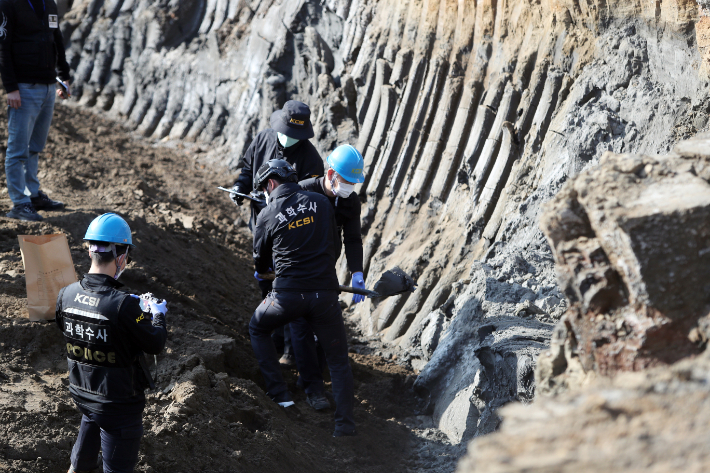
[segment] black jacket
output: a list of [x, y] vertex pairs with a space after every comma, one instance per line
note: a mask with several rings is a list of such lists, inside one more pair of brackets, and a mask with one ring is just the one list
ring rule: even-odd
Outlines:
[[254, 230], [254, 261], [257, 272], [266, 273], [273, 263], [276, 275], [272, 288], [277, 291], [297, 291], [312, 292], [320, 290], [338, 290], [338, 282], [335, 270], [334, 232], [336, 228], [332, 208], [327, 198], [319, 194], [303, 191], [297, 183], [285, 183], [276, 188], [269, 196], [269, 203], [258, 216]]
[[69, 390], [76, 403], [95, 413], [114, 414], [141, 413], [145, 405], [144, 390], [150, 385], [149, 374], [144, 369], [143, 352], [157, 354], [164, 348], [167, 334], [164, 316], [154, 316], [151, 324], [151, 314], [142, 310], [138, 299], [117, 289], [123, 285], [111, 277], [101, 274], [87, 274], [81, 281], [63, 288], [58, 295], [55, 321], [65, 337], [69, 372]]
[[335, 213], [335, 219], [338, 230], [337, 238], [335, 242], [336, 250], [336, 261], [339, 257], [344, 246], [349, 269], [352, 273], [363, 271], [363, 252], [360, 215], [361, 211], [361, 206], [358, 194], [354, 191], [347, 198], [331, 197], [327, 195], [323, 186], [323, 178], [312, 178], [299, 182], [300, 187], [306, 191], [319, 193], [327, 197], [334, 209]]
[[[253, 140], [243, 158], [243, 168], [235, 183], [241, 193], [248, 194], [253, 190], [253, 180], [259, 168], [266, 162], [273, 159], [284, 159], [294, 167], [299, 181], [310, 178], [324, 176], [324, 166], [322, 158], [311, 142], [307, 140], [302, 140], [292, 146], [285, 148], [278, 142], [277, 132], [272, 129], [265, 129], [258, 133]], [[256, 221], [259, 210], [252, 201], [252, 222]]]
[[59, 28], [57, 7], [54, 0], [0, 0], [0, 73], [4, 87], [8, 93], [18, 90], [18, 83], [55, 84], [58, 68], [60, 78], [65, 81], [70, 80], [69, 67], [66, 60], [62, 35]]

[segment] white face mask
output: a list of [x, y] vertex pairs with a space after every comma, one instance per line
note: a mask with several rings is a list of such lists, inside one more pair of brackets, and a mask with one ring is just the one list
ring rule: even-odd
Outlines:
[[[117, 268], [117, 271], [114, 277], [116, 281], [125, 270], [127, 266], [128, 252], [128, 247], [125, 254], [120, 256], [116, 260], [117, 264], [122, 256], [123, 260], [121, 261], [126, 261], [126, 263], [122, 270]], [[122, 262], [121, 265], [123, 264]]]
[[338, 197], [345, 198], [349, 197], [354, 190], [355, 184], [350, 184], [344, 183], [337, 180], [337, 174], [334, 173], [331, 182], [331, 186], [334, 194]]
[[289, 137], [286, 135], [279, 132], [277, 132], [278, 139], [281, 145], [285, 148], [292, 146], [298, 142], [300, 140], [293, 138]]

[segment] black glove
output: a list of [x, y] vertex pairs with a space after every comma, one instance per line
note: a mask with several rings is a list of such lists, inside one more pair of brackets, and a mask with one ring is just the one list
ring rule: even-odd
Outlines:
[[253, 205], [257, 210], [257, 212], [261, 212], [267, 205], [267, 199], [265, 194], [261, 191], [252, 191], [250, 195], [254, 198], [259, 200], [252, 200]]
[[[245, 198], [232, 193], [230, 193], [230, 197], [233, 202], [238, 206], [241, 206]], [[246, 193], [236, 185], [232, 187], [232, 190], [243, 194]]]

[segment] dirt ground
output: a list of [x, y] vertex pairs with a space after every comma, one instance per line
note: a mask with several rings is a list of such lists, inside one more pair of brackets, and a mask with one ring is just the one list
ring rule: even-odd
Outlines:
[[[374, 352], [353, 332], [351, 364], [355, 375], [357, 437], [332, 439], [333, 412], [319, 413], [306, 406], [304, 393], [296, 388], [296, 372], [286, 373], [298, 407], [291, 412], [283, 410], [264, 395], [262, 379], [249, 343], [247, 323], [259, 300], [250, 257], [251, 237], [238, 209], [214, 186], [232, 183], [234, 176], [198, 165], [201, 149], [187, 145], [169, 148], [136, 139], [121, 127], [73, 107], [58, 104], [46, 149], [41, 158], [39, 176], [44, 190], [67, 205], [65, 211], [46, 213], [43, 223], [22, 222], [0, 217], [0, 472], [65, 472], [81, 418], [68, 394], [63, 338], [55, 324], [27, 320], [25, 283], [17, 234], [66, 233], [78, 276], [89, 270], [89, 260], [81, 238], [90, 220], [102, 213], [115, 210], [130, 222], [136, 245], [133, 262], [120, 279], [134, 294], [149, 291], [169, 301], [167, 348], [157, 359], [157, 392], [149, 394], [144, 417], [144, 432], [137, 472], [223, 472], [232, 471], [385, 472], [430, 470], [451, 471], [455, 462], [437, 432], [426, 427], [427, 417], [416, 416], [419, 405], [410, 388], [416, 375], [390, 360], [369, 354]], [[0, 212], [3, 216], [11, 207], [4, 181], [4, 159], [0, 159], [3, 177], [0, 189]], [[0, 150], [6, 142], [6, 104], [0, 100]]]

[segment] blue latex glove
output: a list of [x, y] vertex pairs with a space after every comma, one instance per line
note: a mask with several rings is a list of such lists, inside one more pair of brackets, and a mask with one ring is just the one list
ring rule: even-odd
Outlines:
[[[255, 279], [260, 282], [264, 281], [264, 279], [261, 279], [259, 276], [259, 275], [258, 271], [255, 271], [254, 276]], [[269, 273], [273, 272], [273, 268], [269, 267], [268, 271]]]
[[[359, 289], [366, 289], [364, 280], [362, 272], [357, 272], [352, 274], [352, 287]], [[366, 296], [357, 294], [354, 294], [352, 300], [354, 304], [359, 303], [365, 300]]]
[[160, 300], [155, 297], [150, 293], [139, 296], [131, 293], [130, 296], [140, 300], [141, 304], [141, 309], [144, 310], [148, 309], [152, 315], [156, 315], [159, 313], [166, 316], [168, 310], [166, 300]]

